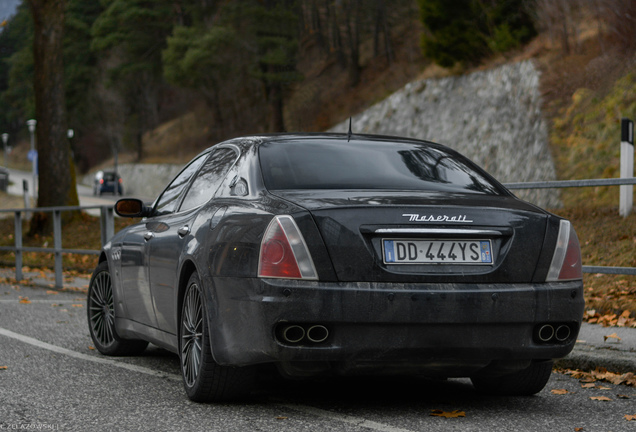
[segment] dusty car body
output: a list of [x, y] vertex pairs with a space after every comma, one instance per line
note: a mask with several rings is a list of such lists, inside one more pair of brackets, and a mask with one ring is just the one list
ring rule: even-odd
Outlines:
[[197, 156], [149, 207], [134, 199], [120, 200], [115, 207], [119, 215], [143, 217], [142, 221], [117, 233], [104, 248], [89, 287], [88, 324], [97, 348], [106, 355], [138, 354], [150, 342], [179, 354], [187, 396], [196, 401], [227, 400], [248, 392], [258, 364], [274, 363], [284, 376], [303, 377], [321, 374], [415, 374], [436, 377], [470, 377], [479, 391], [496, 394], [534, 394], [543, 388], [549, 377], [553, 360], [568, 355], [576, 342], [584, 306], [579, 243], [570, 222], [520, 200], [473, 163], [444, 145], [404, 138], [331, 134], [287, 134], [238, 138], [215, 145]]

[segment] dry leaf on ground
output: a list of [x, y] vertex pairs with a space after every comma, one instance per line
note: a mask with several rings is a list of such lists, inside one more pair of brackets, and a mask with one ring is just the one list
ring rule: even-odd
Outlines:
[[447, 418], [450, 418], [465, 417], [465, 412], [457, 410], [456, 410], [449, 412], [444, 411], [440, 410], [431, 410], [430, 416], [435, 416]]
[[595, 397], [590, 397], [591, 400], [602, 401], [611, 401], [611, 399], [607, 397], [603, 396], [593, 396]]
[[562, 370], [561, 372], [572, 376], [577, 379], [582, 383], [592, 383], [599, 380], [603, 380], [611, 383], [615, 385], [624, 385], [636, 387], [636, 376], [634, 373], [630, 372], [623, 374], [618, 374], [610, 372], [603, 368], [598, 368], [591, 372], [585, 372], [578, 370]]
[[562, 395], [570, 393], [565, 389], [555, 389], [551, 390], [551, 394]]

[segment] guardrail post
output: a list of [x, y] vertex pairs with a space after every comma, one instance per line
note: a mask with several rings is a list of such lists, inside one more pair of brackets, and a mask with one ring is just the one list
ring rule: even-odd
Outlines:
[[[633, 122], [626, 118], [621, 119], [621, 145], [620, 174], [621, 178], [629, 178], [634, 177], [634, 143]], [[633, 207], [633, 185], [622, 185], [620, 189], [619, 215], [626, 217], [629, 215]]]
[[63, 268], [62, 264], [63, 260], [62, 249], [62, 237], [61, 214], [61, 210], [54, 210], [53, 213], [54, 240], [55, 258], [55, 288], [63, 288]]
[[102, 206], [100, 210], [100, 219], [101, 239], [101, 243], [102, 247], [107, 243], [114, 234], [114, 212], [113, 207]]
[[[23, 190], [24, 206], [27, 211], [30, 207], [30, 201], [28, 187], [28, 182], [27, 180], [23, 180]], [[28, 210], [25, 215], [26, 219], [30, 219]]]
[[17, 281], [21, 281], [23, 277], [22, 270], [22, 222], [21, 211], [16, 211], [14, 218], [15, 256], [15, 266], [16, 264], [15, 277]]

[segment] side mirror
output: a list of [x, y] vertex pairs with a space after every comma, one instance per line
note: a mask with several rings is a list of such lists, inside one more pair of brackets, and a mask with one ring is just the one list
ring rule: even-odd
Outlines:
[[125, 198], [117, 201], [114, 207], [116, 214], [123, 217], [144, 217], [149, 216], [151, 212], [151, 208], [145, 206], [141, 200], [132, 198]]

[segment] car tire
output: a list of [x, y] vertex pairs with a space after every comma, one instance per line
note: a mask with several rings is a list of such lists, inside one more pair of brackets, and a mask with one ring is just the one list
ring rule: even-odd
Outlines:
[[111, 276], [109, 270], [107, 261], [103, 261], [98, 265], [93, 273], [89, 284], [87, 300], [87, 315], [90, 333], [93, 342], [98, 351], [104, 355], [115, 356], [137, 355], [143, 352], [148, 345], [148, 341], [123, 339], [116, 333], [114, 301]]
[[514, 373], [500, 376], [477, 376], [471, 377], [471, 381], [478, 392], [489, 395], [508, 396], [529, 396], [540, 392], [545, 386], [550, 378], [553, 365], [552, 361], [535, 362], [525, 369]]
[[211, 350], [205, 298], [201, 283], [197, 273], [193, 273], [188, 282], [182, 305], [179, 345], [179, 353], [181, 370], [186, 393], [190, 400], [197, 402], [221, 402], [241, 399], [246, 396], [253, 386], [255, 375], [254, 367], [241, 367], [221, 366], [214, 361]]

